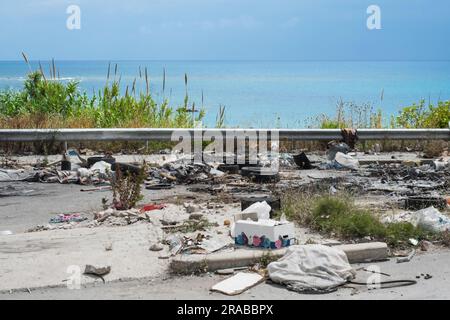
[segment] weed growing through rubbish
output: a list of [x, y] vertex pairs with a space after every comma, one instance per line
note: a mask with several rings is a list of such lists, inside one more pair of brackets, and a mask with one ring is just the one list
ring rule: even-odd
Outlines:
[[196, 220], [189, 220], [185, 221], [180, 225], [173, 228], [167, 229], [166, 232], [174, 232], [189, 233], [201, 231], [205, 231], [210, 228], [213, 227], [218, 227], [218, 224], [209, 222], [207, 219], [203, 218], [204, 219]]
[[271, 254], [271, 252], [267, 251], [269, 252], [265, 252], [261, 257], [258, 262], [259, 263], [259, 267], [263, 269], [267, 268], [267, 267], [270, 263], [278, 260], [280, 258], [278, 258]]

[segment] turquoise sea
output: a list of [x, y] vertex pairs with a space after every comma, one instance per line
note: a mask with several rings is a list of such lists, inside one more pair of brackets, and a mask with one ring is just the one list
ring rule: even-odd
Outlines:
[[[401, 107], [407, 106], [422, 99], [433, 102], [450, 99], [450, 61], [389, 61], [367, 62], [317, 61], [111, 61], [111, 72], [114, 76], [115, 64], [118, 66], [116, 78], [121, 78], [121, 86], [123, 91], [137, 78], [138, 88], [145, 89], [145, 81], [139, 75], [147, 67], [150, 80], [151, 90], [156, 100], [160, 101], [164, 97], [169, 98], [172, 105], [182, 105], [185, 94], [184, 74], [188, 75], [188, 92], [191, 103], [195, 101], [197, 108], [202, 106], [207, 110], [206, 125], [213, 127], [220, 104], [226, 106], [226, 124], [230, 126], [253, 127], [304, 127], [309, 119], [321, 113], [333, 114], [340, 99], [358, 104], [371, 104], [374, 109], [381, 108], [385, 114], [396, 114]], [[56, 61], [61, 81], [79, 80], [81, 88], [90, 94], [105, 85], [109, 61]], [[30, 68], [22, 61], [0, 61], [0, 90], [21, 88], [26, 74]], [[50, 61], [41, 62], [45, 71], [49, 73]], [[166, 73], [165, 91], [163, 93], [163, 69]], [[38, 69], [38, 62], [31, 62], [32, 68]]]

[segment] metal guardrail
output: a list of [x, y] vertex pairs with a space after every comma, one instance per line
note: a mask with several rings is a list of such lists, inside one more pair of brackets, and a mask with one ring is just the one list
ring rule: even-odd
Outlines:
[[[302, 141], [327, 141], [341, 139], [342, 137], [340, 129], [204, 129], [183, 129], [134, 128], [130, 129], [0, 129], [0, 142], [23, 142], [46, 141], [60, 141], [64, 142], [75, 141], [174, 141], [173, 136], [177, 142], [179, 137], [189, 134], [193, 140], [200, 140], [203, 134], [210, 136], [222, 134], [223, 137], [248, 135], [249, 140], [255, 140], [260, 134], [271, 136], [271, 133], [277, 133], [280, 140]], [[450, 140], [450, 129], [358, 129], [358, 136], [359, 140]]]

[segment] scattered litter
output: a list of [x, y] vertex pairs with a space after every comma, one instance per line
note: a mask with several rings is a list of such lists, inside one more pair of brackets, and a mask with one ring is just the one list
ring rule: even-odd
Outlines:
[[414, 250], [416, 249], [412, 250], [410, 254], [406, 257], [403, 257], [397, 258], [397, 263], [401, 263], [410, 262], [412, 259], [416, 254], [416, 250]]
[[359, 168], [359, 161], [351, 156], [350, 155], [339, 152], [337, 152], [335, 158], [335, 162], [345, 168], [347, 168], [353, 170], [358, 170]]
[[55, 217], [50, 219], [49, 223], [54, 224], [64, 223], [77, 222], [81, 222], [87, 220], [87, 218], [85, 217], [83, 217], [79, 214], [60, 214]]
[[270, 205], [265, 201], [261, 202], [257, 202], [253, 204], [241, 212], [244, 214], [251, 213], [256, 213], [258, 217], [258, 219], [262, 219], [266, 220], [270, 219], [270, 213], [272, 209]]
[[430, 207], [416, 212], [412, 213], [412, 223], [416, 226], [422, 227], [426, 230], [434, 232], [442, 232], [450, 230], [450, 217], [447, 216], [441, 213], [435, 207]]
[[143, 212], [147, 212], [157, 210], [161, 210], [167, 207], [163, 204], [148, 204], [143, 206], [140, 211]]
[[272, 217], [275, 213], [277, 211], [281, 210], [281, 201], [279, 197], [275, 197], [270, 195], [253, 195], [249, 196], [241, 197], [241, 210], [243, 211], [247, 209], [249, 207], [258, 202], [266, 202], [270, 207], [271, 208], [270, 213], [270, 217]]
[[111, 272], [111, 266], [103, 267], [97, 267], [90, 265], [86, 265], [85, 268], [85, 272], [82, 274], [95, 276], [101, 278], [104, 283], [105, 283], [105, 281], [103, 277]]
[[336, 155], [338, 152], [341, 153], [346, 154], [351, 150], [349, 146], [347, 144], [343, 143], [337, 143], [334, 141], [330, 141], [332, 142], [328, 143], [328, 150], [327, 154], [328, 160], [332, 161], [335, 160]]
[[202, 233], [198, 233], [195, 237], [186, 236], [182, 236], [178, 234], [167, 237], [162, 243], [169, 245], [170, 256], [174, 256], [178, 254], [207, 254], [219, 251], [227, 248], [231, 248], [233, 245], [231, 241], [225, 241], [213, 238], [209, 235], [206, 235]]
[[172, 189], [174, 186], [171, 184], [146, 184], [146, 186], [145, 186], [147, 190], [163, 190]]
[[384, 276], [391, 277], [391, 275], [386, 273], [380, 272], [373, 270], [368, 269], [364, 267], [360, 267], [362, 268], [356, 269], [356, 271], [362, 270], [369, 273], [384, 275]]
[[230, 247], [230, 244], [217, 239], [211, 238], [204, 240], [197, 246], [202, 249], [207, 253], [213, 253], [223, 249], [226, 248]]
[[110, 186], [101, 186], [103, 187], [90, 188], [86, 189], [82, 189], [79, 191], [84, 192], [88, 192], [105, 191], [111, 191], [112, 189], [112, 187]]
[[4, 230], [6, 231], [0, 231], [0, 236], [14, 235], [13, 234], [13, 232], [9, 230]]
[[304, 293], [327, 293], [335, 291], [338, 287], [355, 278], [356, 273], [349, 263], [345, 252], [335, 247], [330, 247], [322, 245], [313, 244], [311, 245], [293, 246], [288, 249], [286, 255], [279, 260], [268, 265], [268, 271], [270, 279], [276, 283], [286, 285], [289, 290]]
[[165, 248], [162, 245], [158, 244], [153, 244], [150, 248], [149, 250], [152, 251], [156, 252], [161, 251]]
[[137, 209], [121, 210], [111, 208], [106, 210], [98, 212], [94, 214], [94, 221], [90, 223], [87, 227], [100, 226], [98, 225], [111, 226], [124, 226], [134, 224], [140, 221], [150, 222], [150, 217], [147, 212], [143, 212]]
[[218, 292], [231, 296], [240, 294], [251, 288], [264, 281], [264, 277], [256, 273], [245, 273], [241, 272], [215, 285], [210, 290]]
[[414, 245], [412, 246], [417, 246], [419, 243], [419, 241], [415, 239], [412, 238], [408, 240], [410, 244]]
[[411, 196], [406, 199], [405, 200], [405, 209], [415, 210], [419, 210], [428, 208], [432, 206], [441, 210], [443, 210], [447, 207], [446, 199], [442, 197], [437, 197], [427, 196], [429, 197], [421, 196]]
[[295, 155], [294, 154], [293, 159], [298, 167], [301, 169], [306, 170], [312, 169], [313, 167], [310, 160], [308, 159], [307, 155], [303, 152], [298, 155]]
[[235, 271], [234, 269], [220, 269], [222, 270], [217, 270], [215, 273], [219, 275], [232, 275], [236, 272]]
[[423, 274], [423, 273], [420, 275], [416, 276], [416, 279], [420, 279], [422, 277], [426, 280], [428, 280], [432, 278], [432, 275], [428, 274]]

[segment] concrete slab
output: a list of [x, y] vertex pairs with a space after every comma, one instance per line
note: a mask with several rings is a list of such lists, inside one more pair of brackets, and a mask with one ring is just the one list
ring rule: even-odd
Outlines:
[[[206, 269], [210, 271], [248, 266], [258, 262], [267, 255], [276, 259], [281, 258], [285, 254], [287, 249], [272, 250], [250, 249], [244, 248], [231, 252], [217, 253], [203, 256], [195, 255], [181, 255], [173, 258], [170, 264], [170, 270], [177, 274], [190, 274]], [[387, 259], [388, 255], [388, 248], [386, 243], [376, 242], [370, 243], [343, 245], [337, 245], [333, 247], [342, 249], [347, 255], [350, 263], [360, 263], [370, 261], [377, 261]]]
[[[127, 227], [91, 228], [85, 228], [66, 230], [60, 230], [4, 236], [0, 236], [0, 291], [8, 291], [12, 289], [65, 286], [64, 280], [68, 279], [79, 268], [83, 274], [86, 263], [99, 267], [112, 266], [111, 273], [105, 277], [106, 282], [122, 279], [131, 279], [161, 276], [167, 268], [168, 261], [157, 258], [167, 254], [166, 252], [149, 252], [151, 241], [162, 236], [151, 224], [136, 224]], [[80, 281], [81, 285], [100, 280], [81, 275]], [[112, 251], [105, 250], [112, 243]]]

